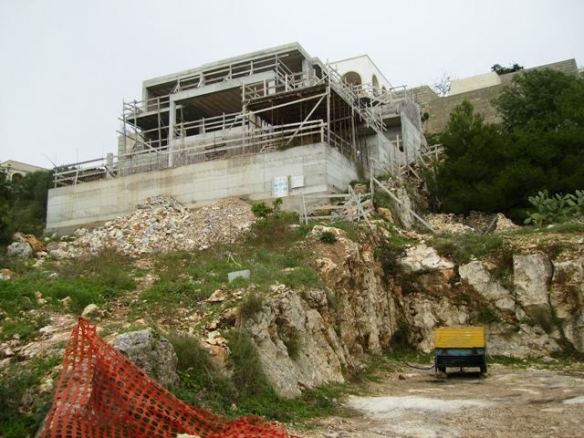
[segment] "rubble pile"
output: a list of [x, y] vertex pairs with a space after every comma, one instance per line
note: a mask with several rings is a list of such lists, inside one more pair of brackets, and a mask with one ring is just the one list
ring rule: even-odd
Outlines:
[[517, 230], [519, 226], [515, 224], [501, 213], [495, 214], [491, 214], [471, 211], [467, 218], [461, 215], [447, 214], [435, 214], [429, 215], [427, 219], [429, 223], [435, 231], [445, 233], [485, 233], [494, 232], [496, 233]]
[[85, 253], [96, 253], [105, 248], [113, 248], [132, 256], [149, 253], [204, 249], [214, 244], [234, 242], [249, 229], [255, 218], [248, 203], [235, 198], [223, 199], [213, 204], [192, 211], [184, 207], [173, 198], [165, 196], [146, 198], [144, 203], [137, 206], [134, 212], [106, 223], [102, 226], [91, 231], [83, 228], [75, 230], [73, 242], [60, 242], [49, 253], [58, 258], [75, 257]]

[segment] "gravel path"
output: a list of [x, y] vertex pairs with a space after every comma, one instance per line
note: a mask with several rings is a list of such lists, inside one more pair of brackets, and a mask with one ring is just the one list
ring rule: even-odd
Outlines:
[[370, 385], [371, 396], [363, 397], [350, 396], [342, 403], [353, 413], [345, 417], [334, 417], [318, 420], [314, 430], [296, 432], [304, 438], [371, 438], [388, 437], [411, 438], [459, 438], [498, 437], [504, 438], [571, 437], [584, 437], [584, 371], [563, 372], [537, 369], [519, 370], [493, 364], [487, 376], [482, 378], [476, 375], [451, 375], [447, 378], [439, 378], [429, 371], [419, 371], [403, 373], [389, 373], [383, 376], [380, 382]]

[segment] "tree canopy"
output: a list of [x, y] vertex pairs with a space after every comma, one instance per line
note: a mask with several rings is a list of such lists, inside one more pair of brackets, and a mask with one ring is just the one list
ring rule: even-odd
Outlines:
[[584, 187], [584, 79], [551, 70], [535, 70], [518, 74], [495, 102], [502, 120], [501, 125], [487, 124], [482, 116], [475, 113], [472, 104], [465, 101], [452, 112], [445, 131], [441, 137], [447, 158], [438, 169], [436, 191], [443, 211], [465, 214], [472, 210], [491, 212], [503, 212], [518, 220], [524, 217], [526, 208], [530, 206], [528, 198], [544, 190], [554, 193], [571, 193]]
[[39, 171], [28, 174], [17, 180], [9, 181], [6, 172], [0, 168], [0, 243], [6, 244], [10, 242], [13, 233], [17, 231], [38, 235], [42, 234], [46, 220], [48, 191], [52, 184], [52, 171]]

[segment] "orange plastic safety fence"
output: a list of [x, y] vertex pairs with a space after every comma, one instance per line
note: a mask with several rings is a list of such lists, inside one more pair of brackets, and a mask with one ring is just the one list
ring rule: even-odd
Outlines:
[[91, 325], [86, 319], [81, 318], [75, 327], [65, 353], [62, 373], [53, 398], [53, 402], [41, 436], [45, 438], [132, 438], [175, 437], [179, 432], [205, 438], [249, 438], [253, 437], [292, 438], [283, 428], [258, 417], [245, 417], [232, 421], [181, 401], [146, 374], [122, 354], [97, 335], [96, 327]]

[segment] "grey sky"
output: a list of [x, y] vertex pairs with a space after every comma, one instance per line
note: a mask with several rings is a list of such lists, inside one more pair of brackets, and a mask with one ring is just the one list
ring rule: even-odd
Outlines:
[[297, 41], [311, 54], [327, 62], [367, 53], [394, 86], [432, 84], [445, 73], [460, 78], [488, 72], [493, 64], [509, 65], [515, 62], [528, 67], [574, 58], [581, 67], [584, 63], [584, 0], [472, 0], [360, 1], [198, 0], [0, 0], [0, 161], [11, 159], [47, 167], [103, 157], [108, 152], [117, 153], [117, 130], [124, 100], [140, 99], [143, 80], [258, 50]]

